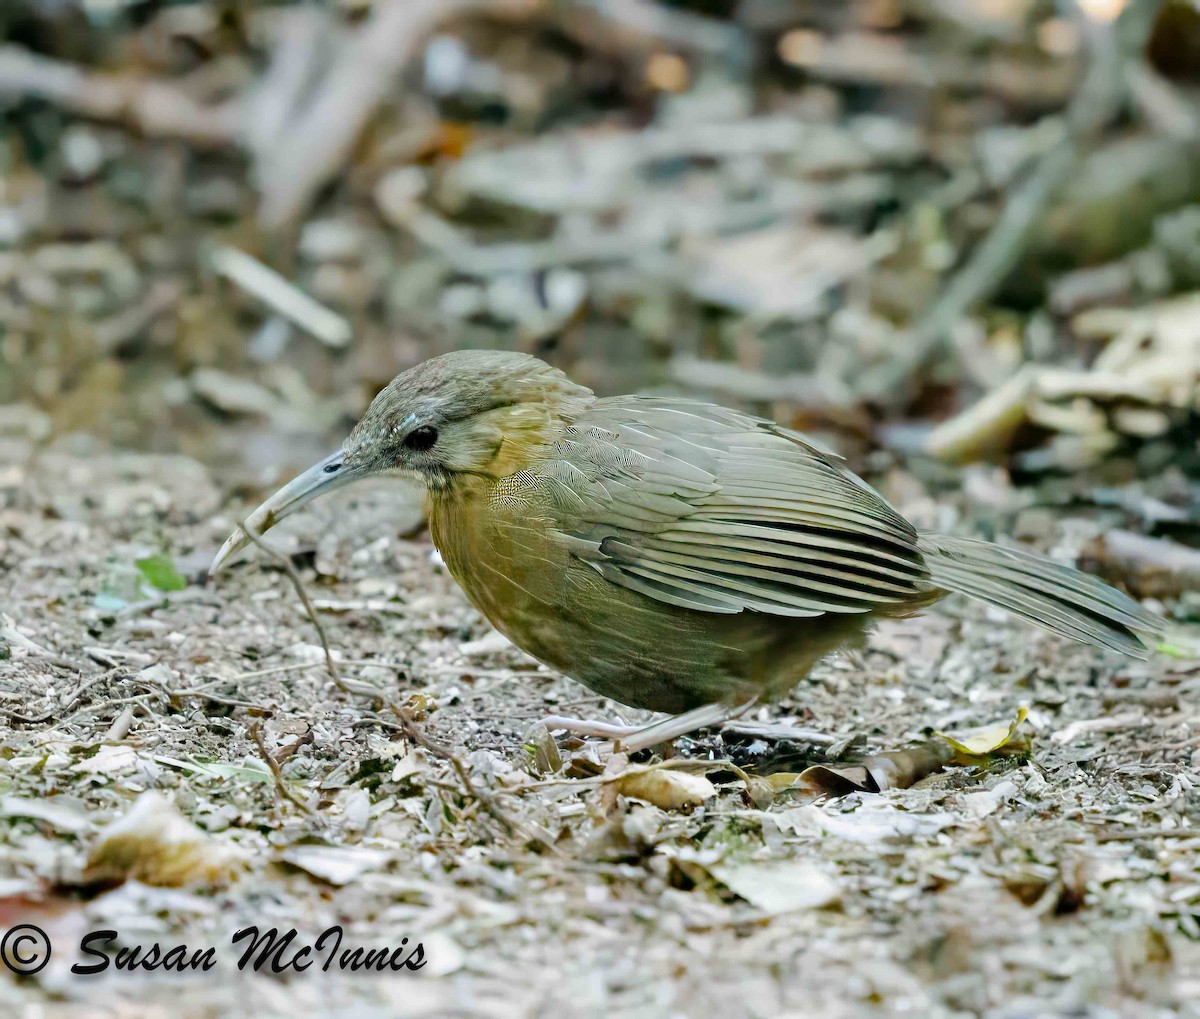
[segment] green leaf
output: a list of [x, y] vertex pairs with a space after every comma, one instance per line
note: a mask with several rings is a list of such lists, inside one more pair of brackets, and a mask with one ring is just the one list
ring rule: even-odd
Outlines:
[[1158, 643], [1156, 647], [1157, 651], [1172, 658], [1188, 660], [1200, 657], [1200, 642], [1189, 642], [1187, 638], [1180, 634], [1176, 634], [1174, 640], [1168, 639]]
[[179, 573], [171, 559], [163, 554], [135, 560], [135, 565], [144, 578], [154, 587], [161, 591], [175, 591], [184, 589], [187, 585], [185, 578]]

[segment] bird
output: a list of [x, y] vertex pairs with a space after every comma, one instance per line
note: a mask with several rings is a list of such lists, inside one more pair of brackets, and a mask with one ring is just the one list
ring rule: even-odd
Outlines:
[[832, 651], [858, 648], [878, 620], [912, 615], [951, 593], [971, 596], [1057, 634], [1109, 651], [1145, 658], [1164, 629], [1163, 619], [1098, 578], [1028, 551], [972, 538], [919, 531], [836, 455], [803, 434], [765, 418], [699, 400], [657, 395], [599, 396], [533, 355], [508, 351], [462, 350], [436, 356], [401, 373], [379, 392], [338, 450], [292, 480], [251, 513], [219, 550], [209, 571], [214, 575], [240, 548], [312, 499], [365, 477], [413, 479], [425, 487], [429, 531], [446, 567], [473, 605], [519, 649], [608, 699], [669, 716], [641, 728], [555, 719], [586, 734], [619, 736], [619, 748], [633, 752], [733, 718], [751, 706], [783, 697]]

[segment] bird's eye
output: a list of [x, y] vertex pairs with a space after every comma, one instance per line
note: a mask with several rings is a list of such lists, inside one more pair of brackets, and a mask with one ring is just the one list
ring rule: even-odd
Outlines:
[[417, 451], [424, 451], [432, 448], [438, 438], [438, 433], [436, 428], [427, 425], [416, 428], [405, 437], [404, 444], [407, 448]]

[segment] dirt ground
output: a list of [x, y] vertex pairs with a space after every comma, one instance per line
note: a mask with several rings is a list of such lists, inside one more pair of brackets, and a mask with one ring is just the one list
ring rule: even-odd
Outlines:
[[[881, 626], [861, 661], [831, 660], [762, 720], [789, 721], [859, 749], [895, 749], [930, 733], [1008, 720], [1025, 703], [1033, 754], [982, 768], [948, 768], [907, 789], [826, 797], [786, 790], [769, 801], [726, 768], [707, 766], [718, 792], [691, 809], [662, 809], [623, 794], [594, 767], [595, 750], [561, 739], [565, 771], [531, 757], [531, 727], [548, 711], [612, 718], [630, 713], [539, 667], [488, 629], [439, 565], [408, 493], [390, 486], [354, 488], [301, 516], [275, 544], [294, 553], [350, 690], [331, 682], [312, 626], [282, 568], [256, 551], [207, 587], [199, 583], [208, 560], [245, 508], [199, 465], [179, 457], [113, 453], [75, 441], [6, 467], [0, 526], [2, 757], [0, 761], [0, 920], [41, 926], [56, 948], [42, 973], [0, 982], [6, 1016], [578, 1015], [1135, 1016], [1200, 1015], [1200, 907], [1195, 664], [1161, 655], [1146, 663], [1112, 659], [952, 602], [919, 618]], [[341, 923], [347, 945], [423, 944], [425, 966], [417, 973], [241, 973], [233, 933], [253, 924], [299, 929], [301, 940]], [[131, 811], [170, 812], [157, 790], [189, 820], [203, 881], [180, 888], [155, 886], [154, 862], [98, 852], [107, 824]], [[114, 946], [215, 946], [213, 971], [71, 974], [85, 932], [118, 930]], [[191, 584], [168, 593], [149, 591], [136, 559], [165, 553]], [[753, 753], [711, 736], [680, 744], [681, 757], [701, 760]], [[450, 753], [416, 747], [400, 716]], [[1068, 542], [1087, 522], [1060, 518], [1053, 533]], [[839, 748], [793, 750], [811, 763]], [[264, 750], [280, 763], [278, 782], [264, 761]]]

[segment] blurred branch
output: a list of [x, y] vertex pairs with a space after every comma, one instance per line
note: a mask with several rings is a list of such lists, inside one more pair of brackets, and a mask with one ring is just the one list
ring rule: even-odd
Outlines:
[[270, 158], [270, 148], [281, 140], [289, 122], [327, 64], [336, 26], [328, 11], [304, 5], [288, 12], [280, 24], [266, 72], [248, 100], [244, 142], [254, 154], [256, 166]]
[[317, 191], [339, 172], [372, 114], [394, 85], [395, 76], [411, 57], [425, 30], [448, 9], [443, 0], [394, 0], [378, 5], [350, 42], [345, 45], [311, 101], [290, 123], [256, 169], [262, 197], [259, 219], [267, 229], [278, 230], [291, 225], [305, 211]]
[[[274, 231], [294, 224], [319, 190], [343, 168], [368, 120], [395, 85], [395, 79], [429, 28], [438, 18], [490, 2], [486, 0], [384, 0], [334, 58], [328, 73], [320, 75], [320, 49], [332, 35], [332, 23], [318, 12], [304, 9], [285, 17], [266, 78], [245, 95], [221, 104], [203, 104], [172, 83], [150, 78], [137, 79], [90, 71], [13, 46], [0, 46], [0, 100], [42, 99], [83, 117], [122, 123], [150, 138], [178, 138], [203, 149], [243, 146], [254, 156], [256, 177], [262, 197], [259, 221]], [[502, 8], [508, 0], [491, 0]]]
[[97, 350], [106, 355], [120, 351], [143, 331], [178, 305], [184, 296], [184, 288], [180, 281], [168, 278], [154, 281], [138, 301], [114, 315], [96, 324], [93, 337]]
[[694, 237], [732, 234], [769, 225], [786, 216], [808, 216], [866, 209], [890, 197], [894, 182], [883, 174], [857, 174], [838, 180], [798, 183], [746, 201], [706, 207], [680, 205], [680, 215], [674, 218], [644, 219], [634, 229], [593, 226], [540, 241], [478, 244], [470, 234], [405, 194], [389, 195], [384, 188], [377, 196], [385, 219], [410, 233], [422, 244], [439, 253], [460, 272], [481, 277], [515, 271], [529, 272], [561, 266], [627, 262], [644, 254], [669, 247], [685, 235]]
[[744, 402], [786, 402], [810, 409], [822, 407], [835, 408], [853, 406], [853, 394], [838, 379], [816, 374], [792, 373], [781, 375], [772, 375], [718, 362], [679, 355], [670, 361], [670, 372], [672, 379], [684, 386], [702, 391], [715, 392]]
[[1180, 94], [1171, 83], [1161, 76], [1146, 61], [1130, 61], [1126, 71], [1127, 83], [1133, 100], [1145, 118], [1165, 135], [1184, 142], [1200, 140], [1200, 110]]
[[586, 33], [588, 45], [596, 45], [598, 32], [608, 34], [607, 48], [615, 52], [624, 53], [651, 45], [676, 47], [714, 57], [739, 55], [747, 48], [744, 36], [737, 29], [718, 20], [646, 0], [573, 0], [571, 5], [578, 11], [592, 16], [584, 19], [562, 18], [559, 23], [563, 30], [575, 35]]
[[213, 105], [199, 103], [174, 85], [155, 79], [129, 79], [110, 74], [89, 72], [70, 64], [34, 54], [18, 45], [0, 46], [0, 100], [42, 99], [84, 117], [125, 123], [132, 129], [150, 137], [181, 139], [199, 147], [219, 148], [237, 144], [243, 112], [239, 101]]
[[798, 29], [784, 37], [782, 55], [786, 63], [816, 77], [840, 84], [865, 84], [884, 87], [976, 89], [1009, 101], [1044, 108], [1067, 99], [1074, 71], [1070, 64], [1062, 61], [1035, 64], [995, 55], [982, 60], [973, 56], [958, 56], [916, 47], [902, 38], [875, 32], [847, 31], [830, 38], [806, 29]]
[[1026, 178], [1009, 197], [992, 230], [945, 285], [941, 295], [907, 336], [901, 353], [869, 377], [863, 391], [884, 402], [906, 389], [905, 383], [941, 351], [954, 324], [973, 307], [993, 294], [1021, 258], [1041, 215], [1106, 124], [1117, 114], [1127, 94], [1125, 68], [1131, 59], [1139, 60], [1161, 0], [1132, 0], [1119, 21], [1111, 26], [1092, 22], [1082, 14], [1091, 55], [1088, 72], [1065, 113], [1063, 139], [1040, 158]]

